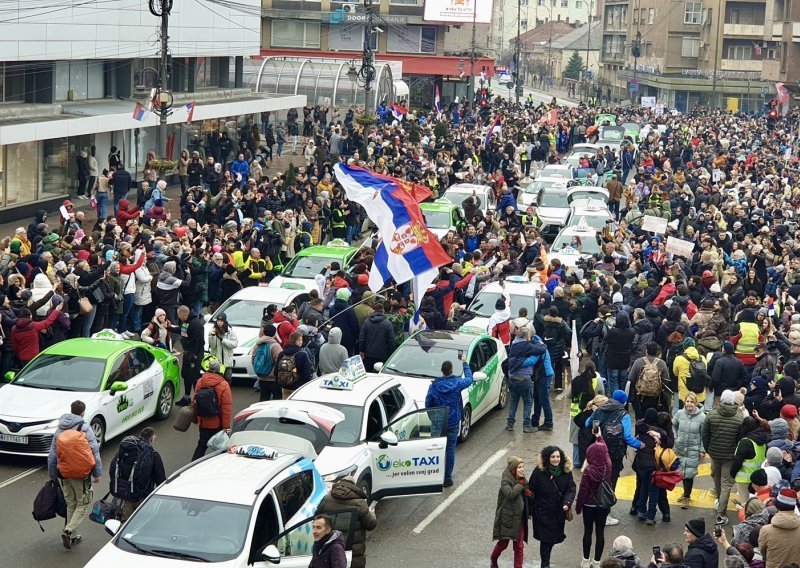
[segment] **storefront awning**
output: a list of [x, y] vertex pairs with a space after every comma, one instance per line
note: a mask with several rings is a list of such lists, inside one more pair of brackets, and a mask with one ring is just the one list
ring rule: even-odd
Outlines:
[[408, 84], [404, 81], [400, 80], [394, 80], [395, 92], [395, 100], [399, 100], [404, 98], [408, 98], [410, 92]]
[[[65, 104], [63, 114], [46, 117], [0, 122], [0, 145], [11, 144], [149, 127], [159, 125], [159, 117], [156, 113], [147, 112], [141, 121], [135, 120], [133, 114], [136, 101], [91, 101], [74, 105]], [[224, 100], [200, 101], [195, 103], [192, 121], [200, 121], [210, 119], [303, 107], [306, 103], [306, 95], [264, 95], [260, 94]], [[170, 125], [188, 122], [188, 110], [184, 106], [187, 102], [176, 102], [167, 121]]]

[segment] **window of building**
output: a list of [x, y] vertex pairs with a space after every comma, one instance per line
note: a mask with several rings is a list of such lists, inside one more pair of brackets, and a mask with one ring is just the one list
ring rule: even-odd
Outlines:
[[320, 48], [320, 22], [308, 22], [296, 20], [272, 20], [271, 33], [271, 46], [276, 47], [305, 48]]
[[702, 2], [686, 2], [685, 6], [684, 21], [685, 24], [701, 24]]
[[415, 6], [420, 5], [420, 4], [419, 0], [390, 0], [390, 4], [406, 5]]
[[389, 28], [387, 42], [387, 51], [391, 52], [406, 53], [436, 53], [436, 28], [433, 26], [409, 26], [401, 27], [397, 26]]
[[38, 141], [32, 141], [16, 144], [8, 144], [5, 149], [8, 163], [15, 165], [7, 171], [6, 196], [5, 205], [10, 206], [32, 201], [37, 199], [39, 165], [38, 160]]
[[561, 7], [564, 8], [568, 8], [569, 6], [569, 0], [561, 0]]
[[528, 20], [526, 19], [522, 19], [520, 23], [520, 24], [523, 29], [527, 29], [528, 25]]
[[638, 23], [639, 15], [639, 11], [638, 9], [634, 9], [633, 12], [633, 18], [632, 22], [633, 24], [637, 24]]
[[576, 3], [576, 8], [579, 9], [583, 9], [583, 0], [577, 0]]
[[196, 71], [195, 88], [197, 89], [202, 88], [219, 87], [219, 58], [204, 57], [206, 58], [197, 58], [196, 63]]
[[776, 48], [769, 48], [767, 49], [766, 50], [766, 59], [772, 60], [776, 60], [779, 58], [778, 53], [778, 49]]
[[520, 5], [523, 6], [528, 6], [528, 0], [520, 0]]
[[728, 13], [725, 23], [734, 24], [750, 25], [757, 24], [763, 24], [763, 17], [761, 18], [761, 22], [758, 22], [758, 17], [754, 8], [738, 8], [732, 8]]
[[728, 47], [727, 54], [727, 59], [740, 60], [752, 60], [752, 45], [734, 45]]
[[652, 8], [649, 9], [648, 18], [648, 22], [647, 20], [648, 25], [653, 25], [655, 20], [656, 14], [656, 9]]
[[545, 0], [537, 0], [537, 5], [541, 6], [545, 6]]
[[[67, 138], [45, 139], [42, 144], [42, 168], [41, 172], [42, 178], [41, 190], [42, 194], [60, 195], [65, 193], [70, 184], [69, 168], [70, 162], [69, 147]], [[49, 197], [48, 195], [41, 195], [42, 198]]]
[[361, 51], [363, 48], [363, 34], [364, 28], [361, 26], [354, 26], [350, 24], [329, 25], [329, 49], [339, 51]]
[[681, 56], [684, 57], [697, 58], [699, 55], [699, 38], [684, 37], [682, 38], [681, 51]]

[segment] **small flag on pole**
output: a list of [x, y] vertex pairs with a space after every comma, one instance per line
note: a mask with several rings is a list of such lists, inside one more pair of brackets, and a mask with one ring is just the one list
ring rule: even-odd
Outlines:
[[187, 124], [190, 124], [192, 121], [193, 115], [195, 108], [195, 103], [196, 102], [192, 101], [183, 106], [188, 111]]
[[760, 57], [762, 53], [762, 48], [760, 44], [754, 41], [752, 42], [754, 53], [757, 57]]
[[442, 113], [442, 104], [440, 94], [440, 90], [438, 85], [436, 85], [435, 90], [435, 96], [434, 101], [437, 112], [438, 117], [441, 117]]
[[142, 122], [145, 116], [148, 111], [141, 103], [136, 102], [132, 117], [134, 119], [140, 122]]
[[402, 121], [404, 117], [407, 113], [408, 109], [396, 103], [392, 103], [390, 108], [392, 113], [396, 120]]
[[484, 146], [487, 147], [491, 140], [493, 133], [497, 130], [502, 131], [502, 126], [501, 117], [499, 113], [489, 128], [484, 142]]

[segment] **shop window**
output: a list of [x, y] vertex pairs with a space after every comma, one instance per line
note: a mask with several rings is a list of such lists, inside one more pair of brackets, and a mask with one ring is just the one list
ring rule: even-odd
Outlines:
[[393, 27], [389, 29], [387, 50], [390, 52], [401, 53], [435, 53], [436, 49], [436, 28], [432, 26], [408, 26], [404, 27]]
[[74, 161], [77, 156], [70, 157], [69, 152], [68, 138], [58, 138], [54, 139], [44, 140], [42, 144], [42, 185], [41, 190], [44, 198], [68, 193], [69, 183], [69, 161], [71, 157]]
[[34, 201], [38, 198], [38, 175], [39, 171], [38, 154], [39, 141], [11, 144], [6, 146], [6, 153], [5, 160], [14, 165], [8, 173], [6, 184], [6, 195], [5, 206], [12, 206]]
[[316, 22], [307, 22], [296, 20], [272, 20], [272, 25], [271, 46], [276, 47], [303, 48], [320, 48], [320, 23]]

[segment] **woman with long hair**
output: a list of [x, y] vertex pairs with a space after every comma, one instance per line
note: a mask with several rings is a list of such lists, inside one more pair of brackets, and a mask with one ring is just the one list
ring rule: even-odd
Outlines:
[[529, 510], [533, 520], [533, 537], [540, 542], [540, 568], [550, 568], [551, 553], [555, 545], [567, 539], [564, 530], [566, 520], [576, 494], [576, 486], [573, 478], [571, 461], [558, 446], [546, 446], [540, 453], [538, 465], [533, 471], [529, 480], [529, 487], [532, 493], [529, 503]]
[[675, 441], [675, 450], [680, 462], [680, 470], [683, 475], [683, 494], [678, 500], [684, 510], [690, 507], [694, 479], [698, 472], [699, 463], [705, 456], [705, 451], [702, 444], [701, 435], [702, 426], [707, 416], [695, 393], [689, 393], [684, 400], [684, 407], [676, 412], [672, 425]]
[[514, 568], [522, 568], [524, 556], [523, 548], [528, 536], [528, 499], [531, 495], [525, 476], [524, 463], [521, 458], [513, 456], [507, 459], [508, 465], [503, 471], [497, 502], [493, 531], [493, 540], [498, 540], [490, 556], [490, 564], [491, 568], [497, 568], [499, 556], [512, 543], [514, 555]]
[[597, 373], [595, 365], [592, 361], [588, 361], [579, 375], [575, 377], [568, 387], [565, 396], [570, 402], [570, 413], [569, 440], [573, 447], [572, 458], [575, 468], [582, 468], [584, 456], [581, 447], [579, 437], [581, 429], [575, 418], [584, 412], [589, 402], [593, 400], [597, 394], [604, 394], [604, 386]]
[[[604, 532], [610, 509], [601, 507], [597, 503], [597, 497], [602, 481], [610, 483], [612, 466], [608, 449], [599, 428], [593, 432], [596, 441], [590, 445], [586, 452], [586, 458], [587, 464], [582, 473], [580, 486], [575, 505], [575, 514], [582, 514], [584, 531], [582, 544], [583, 552], [581, 568], [599, 568], [604, 548]], [[595, 535], [595, 545], [594, 560], [590, 559], [593, 531]]]

